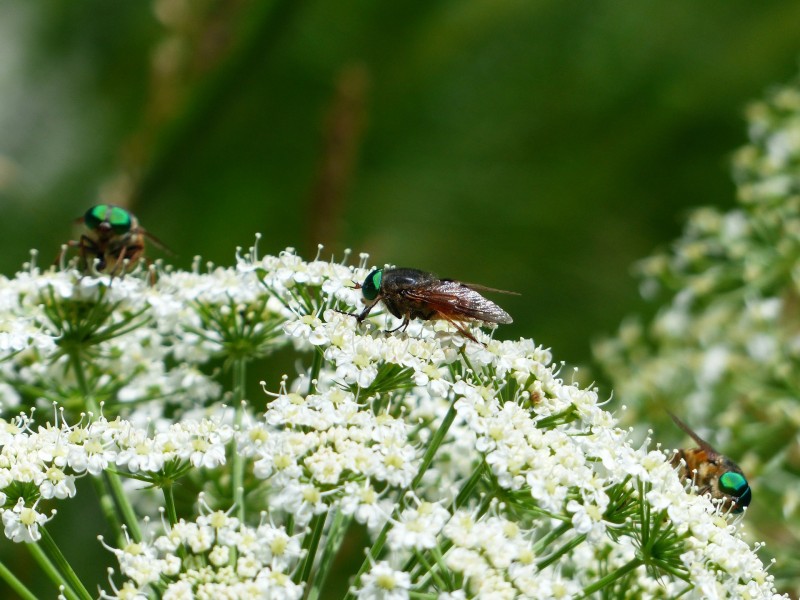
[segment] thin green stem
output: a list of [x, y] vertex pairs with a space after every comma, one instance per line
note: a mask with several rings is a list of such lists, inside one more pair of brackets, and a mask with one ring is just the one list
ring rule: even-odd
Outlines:
[[85, 375], [81, 361], [80, 354], [76, 351], [71, 351], [69, 354], [70, 359], [77, 382], [85, 403], [87, 410], [97, 415], [99, 414], [99, 407], [96, 402], [94, 396], [90, 393], [90, 389], [87, 381]]
[[557, 528], [551, 531], [537, 542], [533, 547], [533, 551], [537, 554], [541, 554], [544, 549], [565, 533], [572, 528], [571, 522], [564, 522]]
[[39, 544], [33, 543], [24, 545], [46, 576], [52, 581], [56, 588], [63, 587], [65, 596], [70, 600], [79, 600], [78, 596], [72, 589], [62, 574], [48, 557]]
[[568, 553], [584, 541], [587, 536], [584, 534], [580, 534], [566, 543], [560, 548], [552, 554], [537, 563], [537, 567], [540, 571], [553, 563], [563, 556]]
[[595, 592], [600, 590], [617, 580], [623, 577], [643, 564], [643, 562], [640, 557], [636, 557], [621, 567], [603, 577], [594, 583], [583, 589], [583, 597], [588, 597]]
[[428, 445], [417, 474], [411, 484], [409, 490], [413, 492], [420, 483], [443, 441], [456, 416], [455, 402], [451, 402], [450, 406], [442, 422]]
[[417, 560], [423, 567], [427, 576], [431, 578], [436, 586], [440, 589], [447, 589], [445, 581], [441, 577], [441, 575], [425, 557], [423, 553], [415, 549], [414, 554]]
[[324, 529], [327, 513], [323, 513], [314, 516], [310, 524], [311, 534], [306, 534], [304, 539], [303, 548], [306, 552], [301, 567], [297, 572], [299, 579], [298, 583], [309, 581], [317, 553], [318, 546]]
[[[28, 590], [28, 588], [0, 561], [0, 578], [7, 584], [10, 589], [14, 591], [21, 600], [37, 600], [36, 596]], [[32, 543], [31, 546], [35, 546]]]
[[108, 492], [108, 485], [104, 477], [90, 477], [93, 486], [98, 497], [100, 506], [107, 523], [118, 539], [123, 539], [122, 530], [122, 521], [121, 521], [112, 497]]
[[644, 550], [650, 547], [650, 524], [649, 504], [645, 498], [644, 482], [639, 481], [637, 486], [639, 493], [639, 513], [641, 532], [641, 546]]
[[[106, 469], [103, 480], [98, 482], [97, 487], [100, 498], [100, 503], [109, 524], [117, 527], [117, 535], [121, 540], [122, 536], [118, 517], [113, 509], [114, 505], [118, 508], [132, 538], [137, 542], [141, 540], [141, 534], [136, 516], [130, 503], [127, 495], [123, 489], [120, 477], [116, 474]], [[69, 353], [70, 360], [80, 389], [86, 403], [87, 409], [97, 415], [99, 414], [99, 408], [92, 394], [85, 375], [79, 352], [74, 350]]]
[[312, 394], [316, 389], [316, 382], [319, 376], [323, 361], [323, 351], [319, 348], [315, 347], [309, 377], [309, 382], [307, 394]]
[[307, 581], [308, 589], [306, 600], [318, 600], [321, 596], [321, 591], [333, 565], [334, 560], [352, 521], [352, 517], [347, 517], [340, 511], [336, 511], [332, 519], [328, 532], [326, 544], [321, 554], [318, 568], [311, 581]]
[[[233, 368], [233, 389], [235, 409], [234, 429], [239, 432], [243, 420], [247, 362], [245, 358], [239, 358], [234, 361]], [[238, 518], [242, 523], [245, 519], [244, 480], [244, 458], [234, 446], [232, 461], [232, 495]]]
[[92, 600], [92, 597], [86, 589], [68, 562], [47, 530], [44, 526], [39, 526], [41, 537], [40, 543], [52, 559], [59, 571], [63, 576], [63, 583], [75, 593], [76, 597], [85, 600]]
[[106, 470], [104, 473], [118, 508], [121, 513], [126, 526], [132, 540], [138, 542], [142, 540], [142, 536], [137, 517], [129, 500], [128, 496], [123, 487], [120, 477], [116, 473]]
[[673, 565], [668, 562], [663, 561], [659, 561], [657, 564], [660, 569], [673, 575], [674, 576], [691, 584], [691, 579], [688, 573], [685, 568], [677, 567]]
[[482, 460], [473, 471], [469, 479], [462, 487], [455, 500], [455, 509], [459, 508], [465, 504], [472, 495], [473, 491], [480, 481], [483, 475], [485, 463]]
[[162, 486], [162, 490], [165, 501], [165, 509], [169, 523], [173, 527], [178, 521], [173, 486], [171, 482]]

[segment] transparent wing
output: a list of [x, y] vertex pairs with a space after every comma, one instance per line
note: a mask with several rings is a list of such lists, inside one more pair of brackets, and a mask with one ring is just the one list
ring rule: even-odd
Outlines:
[[471, 319], [500, 324], [508, 324], [513, 322], [512, 317], [496, 304], [485, 298], [471, 286], [453, 280], [440, 280], [421, 287], [403, 290], [402, 293], [405, 297], [428, 305], [444, 316], [457, 320]]
[[701, 438], [686, 424], [674, 414], [669, 411], [667, 411], [670, 416], [678, 427], [691, 437], [698, 445], [702, 449], [715, 455], [719, 454], [710, 444]]
[[[521, 294], [517, 292], [499, 289], [481, 285], [477, 284], [461, 282], [454, 281], [455, 283], [459, 283], [464, 286], [476, 291], [481, 292], [501, 293], [502, 294], [520, 296]], [[451, 281], [449, 280], [443, 280], [446, 281]]]

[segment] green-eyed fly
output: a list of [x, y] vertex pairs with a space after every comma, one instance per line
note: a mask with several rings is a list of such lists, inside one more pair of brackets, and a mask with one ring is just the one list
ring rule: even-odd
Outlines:
[[[137, 218], [127, 210], [121, 207], [108, 204], [101, 204], [90, 207], [78, 221], [85, 226], [79, 240], [70, 240], [66, 245], [78, 249], [81, 270], [87, 272], [94, 269], [98, 272], [115, 276], [131, 270], [144, 254], [146, 237], [163, 249], [163, 245], [157, 239], [140, 226]], [[60, 259], [64, 257], [62, 252]]]
[[381, 300], [392, 315], [403, 320], [393, 331], [406, 330], [411, 319], [434, 320], [444, 320], [450, 322], [465, 338], [478, 342], [463, 323], [475, 321], [502, 324], [512, 323], [512, 317], [496, 304], [483, 297], [478, 291], [512, 294], [516, 293], [448, 279], [440, 279], [431, 273], [411, 268], [385, 268], [372, 270], [362, 284], [355, 287], [362, 289], [363, 301], [366, 305], [362, 312], [355, 316], [360, 324]]
[[679, 468], [682, 477], [693, 481], [701, 495], [709, 493], [712, 498], [722, 500], [722, 509], [726, 511], [730, 509], [734, 513], [741, 513], [751, 502], [752, 492], [742, 471], [732, 460], [714, 450], [706, 441], [701, 438], [682, 421], [670, 412], [673, 422], [697, 443], [698, 448], [677, 450], [672, 459], [672, 465]]

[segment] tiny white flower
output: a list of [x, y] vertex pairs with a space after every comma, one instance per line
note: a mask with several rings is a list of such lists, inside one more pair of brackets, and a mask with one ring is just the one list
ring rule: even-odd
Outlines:
[[355, 592], [356, 597], [362, 600], [408, 600], [411, 587], [410, 574], [392, 569], [387, 562], [381, 561], [373, 566], [370, 571], [362, 576], [360, 586]]
[[10, 509], [6, 509], [2, 511], [2, 519], [4, 527], [4, 532], [7, 538], [16, 543], [25, 542], [25, 543], [36, 542], [41, 539], [41, 533], [38, 528], [44, 524], [50, 519], [45, 515], [37, 511], [36, 506], [30, 507], [25, 506], [24, 500], [20, 497], [15, 506]]

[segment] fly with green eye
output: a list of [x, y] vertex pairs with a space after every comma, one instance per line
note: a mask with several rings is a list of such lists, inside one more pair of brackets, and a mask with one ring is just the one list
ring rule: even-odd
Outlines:
[[362, 290], [365, 307], [356, 317], [359, 323], [363, 322], [378, 302], [382, 302], [393, 316], [402, 319], [401, 325], [390, 331], [405, 330], [411, 319], [448, 321], [465, 337], [477, 343], [477, 339], [466, 328], [465, 323], [479, 321], [488, 323], [507, 324], [512, 322], [511, 316], [496, 304], [483, 297], [478, 291], [511, 294], [515, 293], [449, 279], [441, 279], [430, 273], [412, 268], [374, 269], [357, 288]]
[[706, 441], [701, 438], [682, 421], [670, 412], [673, 422], [697, 443], [698, 448], [677, 450], [672, 459], [672, 466], [680, 468], [680, 476], [696, 484], [701, 495], [708, 493], [715, 499], [722, 500], [722, 510], [730, 510], [734, 513], [741, 513], [752, 501], [752, 492], [742, 471], [732, 460], [714, 450]]
[[90, 208], [78, 221], [85, 226], [79, 240], [69, 240], [58, 259], [60, 263], [68, 247], [78, 248], [81, 271], [88, 272], [94, 270], [114, 276], [130, 271], [144, 255], [146, 237], [162, 248], [165, 248], [157, 239], [140, 226], [137, 218], [125, 208], [107, 204], [100, 204]]

